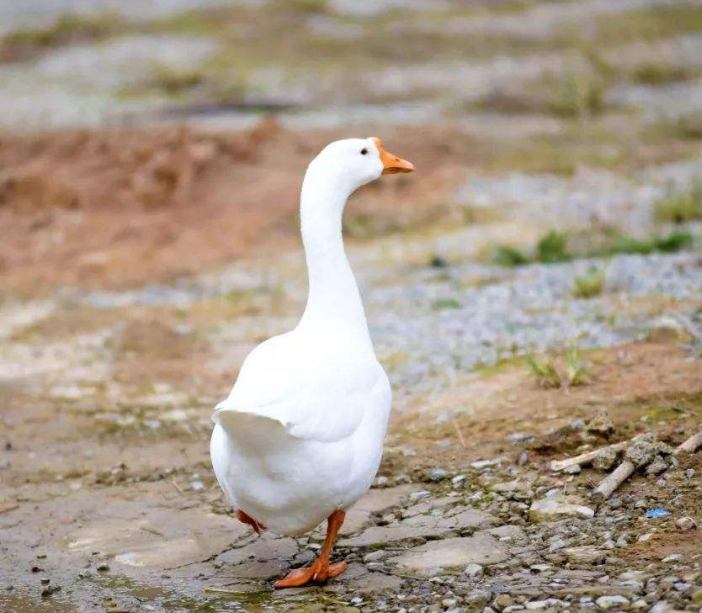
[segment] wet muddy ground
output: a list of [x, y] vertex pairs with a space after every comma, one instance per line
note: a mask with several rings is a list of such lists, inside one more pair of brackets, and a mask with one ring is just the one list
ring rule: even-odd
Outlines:
[[[3, 613], [56, 612], [374, 611], [510, 613], [523, 610], [699, 611], [702, 607], [701, 454], [662, 457], [655, 470], [641, 469], [607, 501], [596, 504], [590, 493], [613, 465], [554, 472], [549, 462], [650, 432], [672, 448], [699, 429], [702, 422], [702, 313], [700, 67], [702, 8], [697, 2], [415, 2], [411, 5], [328, 2], [250, 2], [224, 7], [207, 2], [185, 12], [178, 2], [120, 12], [111, 4], [71, 5], [76, 12], [55, 22], [68, 3], [31, 3], [13, 12], [0, 46], [0, 232], [0, 609]], [[306, 287], [296, 216], [298, 186], [307, 161], [330, 139], [375, 133], [419, 168], [412, 176], [386, 178], [353, 197], [344, 218], [348, 250], [365, 302], [376, 349], [394, 388], [394, 411], [381, 471], [370, 493], [350, 513], [335, 554], [350, 561], [349, 572], [324, 587], [273, 592], [272, 580], [314, 558], [323, 532], [297, 539], [255, 535], [233, 517], [213, 479], [208, 456], [211, 408], [227, 394], [245, 355], [261, 340], [294, 326], [304, 306]]]

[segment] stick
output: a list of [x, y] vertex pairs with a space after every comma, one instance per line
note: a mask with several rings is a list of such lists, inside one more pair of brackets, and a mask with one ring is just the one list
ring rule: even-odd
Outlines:
[[455, 418], [453, 420], [452, 418], [453, 424], [457, 432], [461, 446], [465, 448], [466, 446], [465, 440], [459, 426]]
[[592, 497], [595, 501], [602, 502], [608, 499], [620, 485], [630, 477], [634, 472], [636, 468], [635, 464], [628, 460], [624, 460], [613, 472], [600, 482], [599, 486], [593, 492]]
[[630, 440], [617, 443], [570, 458], [558, 461], [552, 461], [550, 467], [552, 471], [560, 471], [571, 466], [578, 465], [583, 465], [591, 463], [593, 460], [599, 456], [601, 452], [611, 449], [618, 452], [624, 450], [634, 442], [636, 442], [641, 435], [638, 435]]
[[689, 438], [678, 447], [676, 449], [674, 453], [677, 455], [683, 452], [692, 454], [696, 452], [702, 445], [702, 430]]

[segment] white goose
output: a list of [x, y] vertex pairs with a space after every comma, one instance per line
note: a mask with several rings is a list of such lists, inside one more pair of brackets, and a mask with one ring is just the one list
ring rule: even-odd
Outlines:
[[274, 585], [279, 588], [301, 586], [311, 582], [322, 583], [346, 570], [346, 562], [329, 565], [330, 552], [348, 508], [366, 493], [378, 469], [391, 405], [391, 390], [386, 374], [376, 359], [359, 291], [344, 250], [342, 238], [342, 213], [348, 197], [358, 188], [386, 174], [413, 171], [413, 164], [388, 153], [379, 138], [341, 140], [330, 144], [308, 165], [301, 192], [301, 227], [309, 278], [309, 297], [302, 319], [293, 331], [271, 338], [254, 349], [245, 361], [229, 397], [214, 408], [211, 459], [218, 482], [237, 511], [237, 517], [258, 531], [265, 527], [284, 535], [301, 535], [328, 519], [326, 539], [319, 558], [309, 567], [295, 570]]

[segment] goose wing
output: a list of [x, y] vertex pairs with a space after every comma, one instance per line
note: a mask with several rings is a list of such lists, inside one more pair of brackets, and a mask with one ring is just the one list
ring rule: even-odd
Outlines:
[[279, 422], [292, 437], [323, 442], [336, 441], [347, 437], [357, 429], [367, 409], [390, 402], [390, 388], [386, 375], [371, 353], [369, 361], [368, 355], [338, 348], [331, 353], [325, 348], [312, 350], [294, 336], [294, 332], [269, 339], [257, 347], [245, 360], [236, 383], [228, 398], [216, 406], [213, 420], [221, 424], [225, 412], [244, 413]]

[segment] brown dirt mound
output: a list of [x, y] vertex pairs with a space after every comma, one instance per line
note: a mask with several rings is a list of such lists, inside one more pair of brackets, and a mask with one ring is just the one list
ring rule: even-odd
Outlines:
[[[296, 222], [300, 182], [307, 163], [327, 142], [350, 135], [319, 131], [295, 132], [283, 129], [270, 117], [248, 132], [216, 132], [177, 127], [48, 133], [32, 136], [0, 136], [0, 226], [4, 231], [0, 247], [0, 272], [5, 278], [4, 291], [32, 293], [38, 289], [68, 284], [92, 287], [121, 287], [170, 280], [258, 251], [289, 245], [298, 240]], [[354, 212], [382, 220], [401, 207], [405, 219], [409, 210], [443, 206], [460, 170], [460, 179], [464, 177], [465, 160], [453, 159], [446, 139], [456, 142], [456, 137], [437, 130], [398, 134], [394, 129], [387, 137], [388, 144], [423, 167], [422, 176], [400, 177], [375, 184], [354, 200]]]

